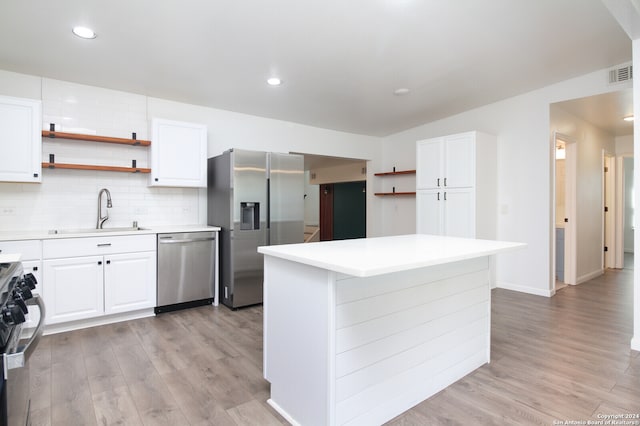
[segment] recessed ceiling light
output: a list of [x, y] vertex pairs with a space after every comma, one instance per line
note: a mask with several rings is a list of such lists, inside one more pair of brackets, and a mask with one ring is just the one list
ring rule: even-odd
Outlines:
[[629, 122], [634, 121], [634, 115], [630, 115], [623, 118], [624, 121], [628, 121]]
[[282, 84], [281, 78], [273, 77], [267, 80], [267, 83], [272, 86], [278, 86]]
[[407, 88], [399, 88], [393, 91], [394, 95], [399, 96], [405, 95], [409, 93], [411, 91]]
[[92, 29], [85, 27], [79, 26], [72, 28], [72, 32], [77, 36], [84, 39], [92, 39], [96, 38], [96, 34]]

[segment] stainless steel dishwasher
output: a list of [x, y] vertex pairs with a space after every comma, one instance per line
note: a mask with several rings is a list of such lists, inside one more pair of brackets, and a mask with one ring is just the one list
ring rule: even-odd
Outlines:
[[206, 231], [202, 232], [172, 233], [157, 234], [157, 306], [155, 310], [155, 314], [191, 307], [217, 303], [218, 238], [217, 231]]

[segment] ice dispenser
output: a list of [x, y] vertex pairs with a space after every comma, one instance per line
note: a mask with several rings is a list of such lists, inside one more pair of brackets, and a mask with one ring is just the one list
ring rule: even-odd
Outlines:
[[240, 205], [241, 218], [240, 229], [243, 230], [255, 230], [260, 229], [260, 202], [241, 202]]

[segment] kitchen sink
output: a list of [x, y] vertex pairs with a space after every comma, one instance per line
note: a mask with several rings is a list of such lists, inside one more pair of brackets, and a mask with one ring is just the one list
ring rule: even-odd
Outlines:
[[116, 227], [112, 228], [104, 228], [100, 229], [92, 228], [70, 229], [59, 229], [49, 230], [49, 234], [72, 234], [95, 233], [100, 233], [123, 232], [140, 231], [147, 230], [147, 228], [137, 227]]

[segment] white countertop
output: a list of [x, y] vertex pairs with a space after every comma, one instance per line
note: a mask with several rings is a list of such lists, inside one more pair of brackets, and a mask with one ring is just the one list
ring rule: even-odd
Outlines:
[[11, 254], [0, 254], [0, 263], [7, 263], [16, 262], [20, 261], [21, 257], [21, 255], [17, 253], [13, 253]]
[[349, 275], [360, 277], [366, 277], [452, 262], [500, 253], [526, 247], [525, 243], [520, 243], [414, 234], [397, 236], [346, 240], [258, 247], [258, 252], [268, 255]]
[[104, 230], [92, 232], [92, 229], [78, 229], [80, 230], [66, 229], [61, 230], [56, 234], [52, 230], [35, 230], [23, 231], [21, 230], [0, 232], [0, 241], [23, 240], [34, 240], [68, 238], [125, 235], [139, 235], [165, 233], [197, 232], [206, 231], [220, 231], [221, 227], [198, 225], [171, 225], [167, 226], [153, 226], [147, 227], [142, 225], [140, 230], [111, 230], [109, 226], [105, 226]]

